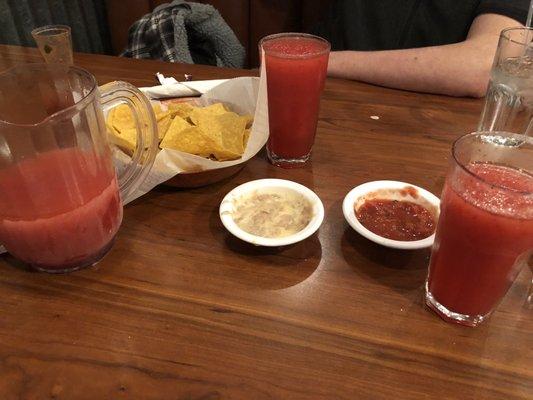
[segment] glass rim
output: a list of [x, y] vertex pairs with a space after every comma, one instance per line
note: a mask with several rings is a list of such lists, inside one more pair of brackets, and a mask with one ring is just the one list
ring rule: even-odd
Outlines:
[[70, 35], [71, 31], [71, 27], [67, 25], [57, 24], [55, 25], [46, 25], [35, 28], [31, 31], [31, 35], [34, 36], [41, 35], [46, 33], [49, 31], [57, 30], [58, 34], [68, 32]]
[[29, 63], [27, 64], [22, 64], [16, 65], [0, 73], [0, 79], [19, 70], [38, 70], [43, 68], [48, 69], [60, 69], [64, 68], [69, 72], [74, 71], [89, 78], [91, 87], [88, 93], [83, 96], [73, 104], [50, 115], [38, 122], [33, 124], [24, 124], [11, 122], [0, 118], [0, 124], [8, 125], [18, 127], [35, 128], [60, 118], [69, 113], [74, 109], [81, 108], [79, 107], [87, 104], [96, 92], [97, 84], [95, 77], [89, 72], [83, 68], [71, 65], [67, 66], [43, 63]]
[[[476, 131], [461, 136], [454, 141], [452, 145], [452, 158], [456, 164], [460, 167], [462, 171], [476, 179], [484, 184], [507, 192], [511, 192], [515, 194], [529, 195], [533, 195], [533, 191], [525, 191], [515, 190], [505, 186], [488, 182], [487, 180], [468, 169], [464, 163], [458, 160], [458, 158], [456, 154], [460, 143], [465, 140], [472, 137], [479, 137], [483, 135], [497, 136], [497, 134], [501, 134], [517, 136], [522, 136], [529, 140], [530, 138], [524, 135], [511, 133], [512, 132], [498, 131]], [[529, 175], [529, 170], [525, 172]]]
[[305, 55], [290, 55], [275, 51], [271, 51], [268, 53], [277, 56], [281, 56], [284, 58], [293, 59], [297, 59], [315, 57], [320, 56], [327, 53], [331, 51], [331, 43], [326, 39], [316, 35], [306, 33], [294, 32], [283, 32], [265, 36], [259, 41], [258, 45], [261, 50], [265, 42], [279, 38], [284, 37], [303, 37], [307, 38], [314, 39], [325, 44], [326, 46], [324, 49], [310, 54]]
[[520, 31], [532, 31], [533, 33], [533, 27], [517, 26], [513, 26], [515, 27], [510, 27], [503, 29], [500, 33], [500, 40], [504, 39], [508, 41], [522, 46], [526, 45], [525, 41], [521, 42], [511, 38], [510, 35], [511, 32]]

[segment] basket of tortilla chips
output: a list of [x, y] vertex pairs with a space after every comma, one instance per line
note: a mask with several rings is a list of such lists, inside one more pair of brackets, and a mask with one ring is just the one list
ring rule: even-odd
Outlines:
[[[180, 187], [193, 187], [212, 183], [231, 175], [236, 172], [263, 147], [268, 137], [268, 124], [266, 110], [256, 105], [264, 102], [257, 102], [259, 87], [259, 78], [246, 77], [231, 79], [217, 86], [198, 98], [190, 100], [176, 99], [161, 102], [152, 100], [152, 106], [156, 117], [160, 150], [148, 177], [134, 197], [138, 197], [157, 185], [163, 183]], [[110, 141], [116, 145], [115, 162], [119, 169], [127, 163], [136, 145], [136, 134], [135, 121], [128, 105], [120, 105], [108, 111], [106, 118]]]

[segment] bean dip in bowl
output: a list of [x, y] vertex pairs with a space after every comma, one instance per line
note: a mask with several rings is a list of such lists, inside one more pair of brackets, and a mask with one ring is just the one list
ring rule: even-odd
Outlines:
[[240, 239], [255, 245], [274, 247], [292, 244], [305, 239], [318, 230], [324, 218], [324, 210], [322, 202], [315, 193], [306, 187], [292, 181], [277, 179], [262, 179], [248, 182], [235, 188], [226, 195], [221, 203], [219, 211], [221, 220], [228, 231]]

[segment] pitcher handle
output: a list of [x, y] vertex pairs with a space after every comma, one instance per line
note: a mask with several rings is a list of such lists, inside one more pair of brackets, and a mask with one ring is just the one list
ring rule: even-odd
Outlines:
[[120, 192], [123, 202], [127, 203], [129, 198], [142, 183], [151, 169], [158, 151], [158, 138], [156, 120], [151, 104], [144, 94], [134, 86], [126, 82], [119, 81], [115, 81], [103, 85], [99, 87], [102, 105], [107, 108], [111, 108], [120, 104], [125, 103], [131, 110], [136, 123], [137, 135], [137, 140], [136, 147], [130, 162], [125, 169], [117, 172]]

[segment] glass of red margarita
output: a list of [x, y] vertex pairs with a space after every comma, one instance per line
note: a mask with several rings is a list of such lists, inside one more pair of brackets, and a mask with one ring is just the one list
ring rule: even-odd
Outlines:
[[314, 141], [318, 118], [320, 99], [324, 86], [326, 75], [330, 48], [330, 44], [326, 40], [316, 36], [300, 33], [281, 33], [264, 37], [259, 44], [259, 50], [267, 81], [268, 110], [270, 135], [267, 144], [267, 153], [270, 161], [275, 165], [288, 168], [301, 165], [308, 161]]
[[503, 132], [477, 132], [460, 137], [454, 144], [448, 173], [441, 198], [441, 211], [432, 252], [426, 286], [426, 304], [445, 320], [469, 326], [474, 326], [485, 320], [492, 312], [508, 290], [522, 267], [526, 265], [533, 249], [533, 138], [522, 135]]

